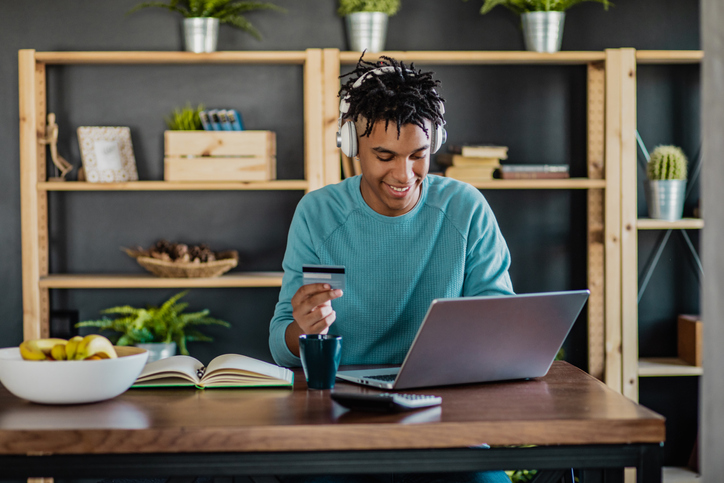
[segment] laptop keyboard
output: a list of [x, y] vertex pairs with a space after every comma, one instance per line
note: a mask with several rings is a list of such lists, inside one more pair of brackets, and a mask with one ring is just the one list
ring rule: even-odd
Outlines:
[[366, 379], [371, 379], [380, 381], [385, 382], [392, 382], [396, 380], [397, 374], [385, 374], [381, 375], [374, 375], [366, 376]]

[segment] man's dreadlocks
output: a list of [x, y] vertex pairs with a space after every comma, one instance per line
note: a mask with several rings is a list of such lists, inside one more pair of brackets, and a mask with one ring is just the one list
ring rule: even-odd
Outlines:
[[[430, 120], [433, 126], [445, 124], [440, 107], [444, 101], [438, 94], [435, 88], [441, 83], [433, 78], [433, 72], [415, 71], [414, 63], [407, 67], [404, 63], [383, 55], [377, 63], [364, 61], [361, 57], [353, 71], [340, 77], [353, 76], [340, 88], [339, 97], [349, 96], [348, 100], [350, 107], [343, 119], [357, 122], [361, 116], [366, 120], [365, 130], [360, 134], [363, 136], [371, 134], [375, 122], [384, 120], [386, 130], [392, 120], [396, 123], [398, 135], [403, 124], [416, 124], [429, 136], [428, 130], [423, 121]], [[393, 71], [368, 76], [360, 86], [352, 88], [355, 81], [368, 72], [384, 67], [394, 67]]]

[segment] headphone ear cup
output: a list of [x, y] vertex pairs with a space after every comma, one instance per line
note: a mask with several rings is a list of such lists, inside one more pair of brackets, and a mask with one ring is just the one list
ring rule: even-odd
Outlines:
[[431, 153], [434, 154], [439, 151], [442, 145], [446, 140], [447, 135], [443, 125], [436, 125], [434, 129], [431, 134]]
[[355, 123], [348, 121], [344, 123], [340, 129], [341, 145], [341, 149], [344, 154], [350, 158], [354, 157], [358, 154], [357, 137]]

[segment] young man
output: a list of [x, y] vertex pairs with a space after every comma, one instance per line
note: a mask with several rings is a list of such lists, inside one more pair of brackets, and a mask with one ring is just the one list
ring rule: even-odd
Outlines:
[[[510, 255], [490, 207], [479, 191], [467, 183], [428, 174], [431, 156], [445, 140], [443, 99], [438, 95], [432, 73], [419, 71], [384, 56], [376, 65], [361, 60], [340, 92], [340, 133], [342, 150], [349, 156], [358, 156], [362, 174], [309, 193], [300, 201], [291, 225], [283, 264], [284, 275], [280, 296], [270, 327], [270, 348], [276, 363], [287, 366], [300, 366], [298, 335], [332, 332], [343, 336], [342, 364], [401, 364], [433, 298], [505, 294], [513, 294], [509, 273]], [[346, 269], [346, 293], [324, 284], [303, 285], [302, 264], [344, 265]], [[379, 481], [448, 481], [490, 483], [510, 481], [502, 471], [451, 475], [377, 475]], [[287, 481], [338, 481], [334, 478], [294, 478]], [[348, 476], [339, 481], [358, 481]], [[368, 475], [357, 480], [369, 481]]]
[[[270, 350], [276, 362], [286, 366], [300, 366], [298, 336], [305, 333], [335, 333], [343, 336], [342, 364], [401, 364], [433, 298], [504, 294], [513, 294], [509, 275], [510, 255], [493, 214], [482, 194], [471, 185], [448, 178], [428, 175], [431, 155], [444, 141], [443, 99], [438, 95], [432, 73], [419, 71], [384, 56], [378, 64], [360, 61], [341, 91], [340, 133], [353, 139], [342, 139], [343, 151], [358, 156], [362, 174], [309, 193], [300, 201], [291, 225], [283, 264], [284, 275], [280, 296], [270, 327]], [[325, 284], [302, 285], [302, 264], [344, 265], [346, 269], [346, 291], [332, 290]]]

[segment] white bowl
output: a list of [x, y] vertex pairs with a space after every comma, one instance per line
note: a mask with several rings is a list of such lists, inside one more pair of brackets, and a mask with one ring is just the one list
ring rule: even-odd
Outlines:
[[133, 347], [116, 347], [119, 358], [111, 359], [80, 361], [34, 361], [22, 359], [18, 347], [0, 349], [0, 382], [15, 396], [37, 403], [50, 404], [72, 404], [96, 402], [113, 398], [124, 392], [133, 384], [145, 365], [148, 355], [146, 350]]

